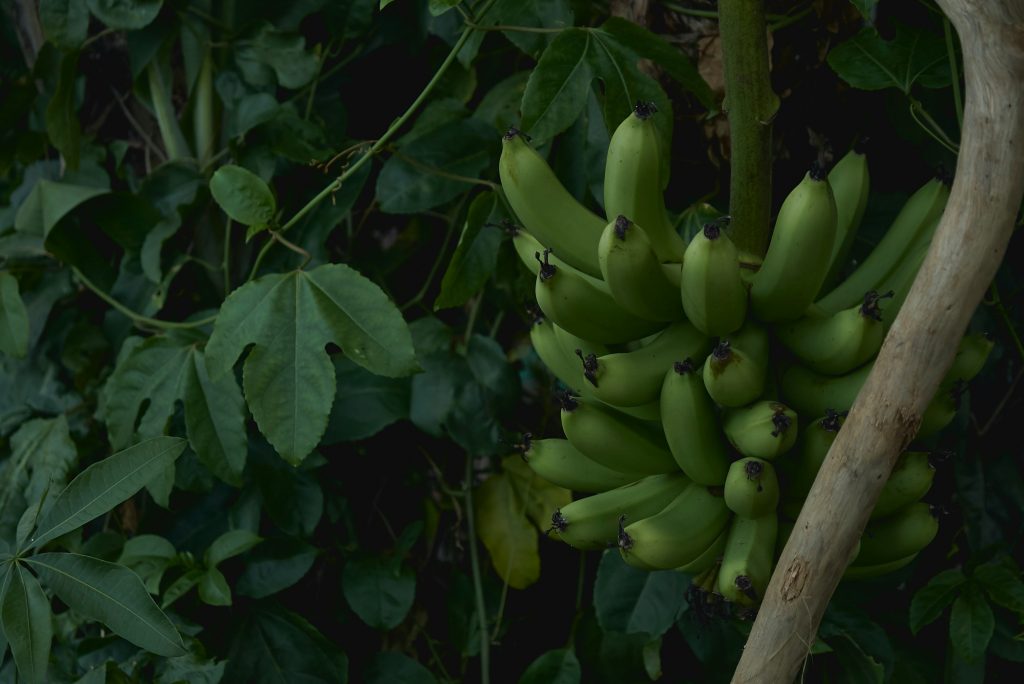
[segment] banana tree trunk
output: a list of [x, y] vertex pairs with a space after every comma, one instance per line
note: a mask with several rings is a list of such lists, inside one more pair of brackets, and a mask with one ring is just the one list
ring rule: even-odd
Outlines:
[[924, 411], [951, 362], [961, 336], [1003, 258], [1024, 190], [1024, 0], [937, 0], [957, 30], [963, 50], [966, 97], [963, 134], [951, 196], [924, 263], [860, 393], [823, 464], [780, 559], [732, 680], [733, 684], [792, 682], [814, 642], [818, 625], [897, 458], [915, 436]]

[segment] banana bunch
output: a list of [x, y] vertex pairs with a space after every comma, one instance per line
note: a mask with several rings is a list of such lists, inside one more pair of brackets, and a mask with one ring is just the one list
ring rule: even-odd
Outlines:
[[[869, 177], [865, 155], [853, 149], [829, 171], [815, 163], [781, 204], [767, 253], [758, 269], [745, 262], [729, 235], [727, 218], [705, 225], [687, 245], [678, 234], [664, 206], [662, 167], [653, 104], [641, 103], [611, 136], [606, 162], [603, 218], [572, 197], [523, 133], [511, 128], [504, 136], [499, 172], [502, 189], [518, 220], [511, 240], [522, 262], [534, 275], [538, 315], [529, 334], [537, 355], [566, 390], [559, 393], [564, 438], [524, 439], [522, 455], [539, 476], [585, 495], [553, 513], [551, 534], [579, 549], [617, 548], [627, 564], [647, 570], [677, 569], [695, 576], [694, 585], [748, 613], [757, 607], [794, 520], [916, 274], [950, 193], [943, 182], [931, 180], [910, 197], [875, 250], [846, 279], [841, 278], [868, 199]], [[903, 453], [879, 500], [846, 577], [853, 579], [878, 576], [908, 564], [936, 536], [937, 524], [923, 498], [935, 473], [924, 451]], [[986, 337], [966, 335], [941, 390], [924, 415], [919, 438], [935, 433], [951, 421], [962, 386], [980, 371], [993, 345]]]

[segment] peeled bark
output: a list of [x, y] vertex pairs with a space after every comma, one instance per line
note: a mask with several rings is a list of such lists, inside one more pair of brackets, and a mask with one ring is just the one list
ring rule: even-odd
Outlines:
[[963, 50], [966, 93], [963, 134], [951, 196], [924, 263], [860, 393], [819, 472], [777, 566], [733, 679], [733, 684], [792, 682], [813, 644], [819, 623], [897, 458], [915, 436], [924, 411], [950, 365], [958, 343], [1004, 255], [1024, 189], [1024, 3], [1020, 0], [938, 0], [959, 34]]

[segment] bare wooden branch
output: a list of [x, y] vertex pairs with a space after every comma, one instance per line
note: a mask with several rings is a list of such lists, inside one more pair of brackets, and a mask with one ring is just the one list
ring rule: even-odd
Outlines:
[[1020, 0], [938, 0], [959, 34], [964, 54], [966, 97], [963, 137], [950, 199], [923, 266], [877, 358], [873, 370], [829, 452], [783, 552], [733, 678], [733, 684], [792, 682], [814, 641], [818, 625], [897, 456], [915, 436], [924, 411], [951, 362], [959, 340], [1003, 258], [1024, 189], [1024, 3]]

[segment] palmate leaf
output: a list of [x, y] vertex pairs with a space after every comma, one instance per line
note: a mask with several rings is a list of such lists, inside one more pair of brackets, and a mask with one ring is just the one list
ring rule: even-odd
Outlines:
[[156, 654], [171, 657], [184, 655], [186, 651], [176, 628], [156, 605], [137, 574], [123, 566], [83, 555], [68, 553], [41, 553], [26, 560], [63, 602], [82, 615], [101, 622], [123, 638]]
[[5, 586], [0, 594], [0, 621], [10, 646], [21, 679], [30, 684], [43, 683], [47, 681], [46, 675], [53, 632], [49, 602], [35, 577], [16, 562], [10, 564]]
[[185, 448], [185, 440], [173, 437], [156, 437], [119, 452], [86, 468], [61, 493], [40, 522], [35, 536], [28, 540], [29, 548], [35, 548], [79, 527], [116, 506], [135, 494], [148, 482], [176, 459]]
[[186, 428], [190, 444], [202, 463], [215, 475], [229, 484], [240, 486], [247, 453], [244, 401], [233, 375], [225, 375], [214, 381], [208, 376], [203, 353], [193, 339], [171, 336], [154, 336], [140, 343], [117, 365], [104, 390], [107, 396], [106, 419], [111, 443], [116, 449], [125, 446], [136, 439], [162, 435], [178, 400], [184, 403]]
[[326, 264], [313, 270], [267, 275], [237, 289], [225, 300], [206, 349], [207, 368], [213, 381], [228, 373], [247, 345], [254, 344], [243, 365], [243, 387], [245, 398], [261, 432], [285, 460], [296, 466], [312, 451], [324, 433], [335, 392], [335, 375], [325, 347], [330, 341], [338, 344], [349, 358], [374, 373], [394, 377], [410, 374], [417, 369], [411, 335], [399, 311], [378, 286], [344, 264]]

